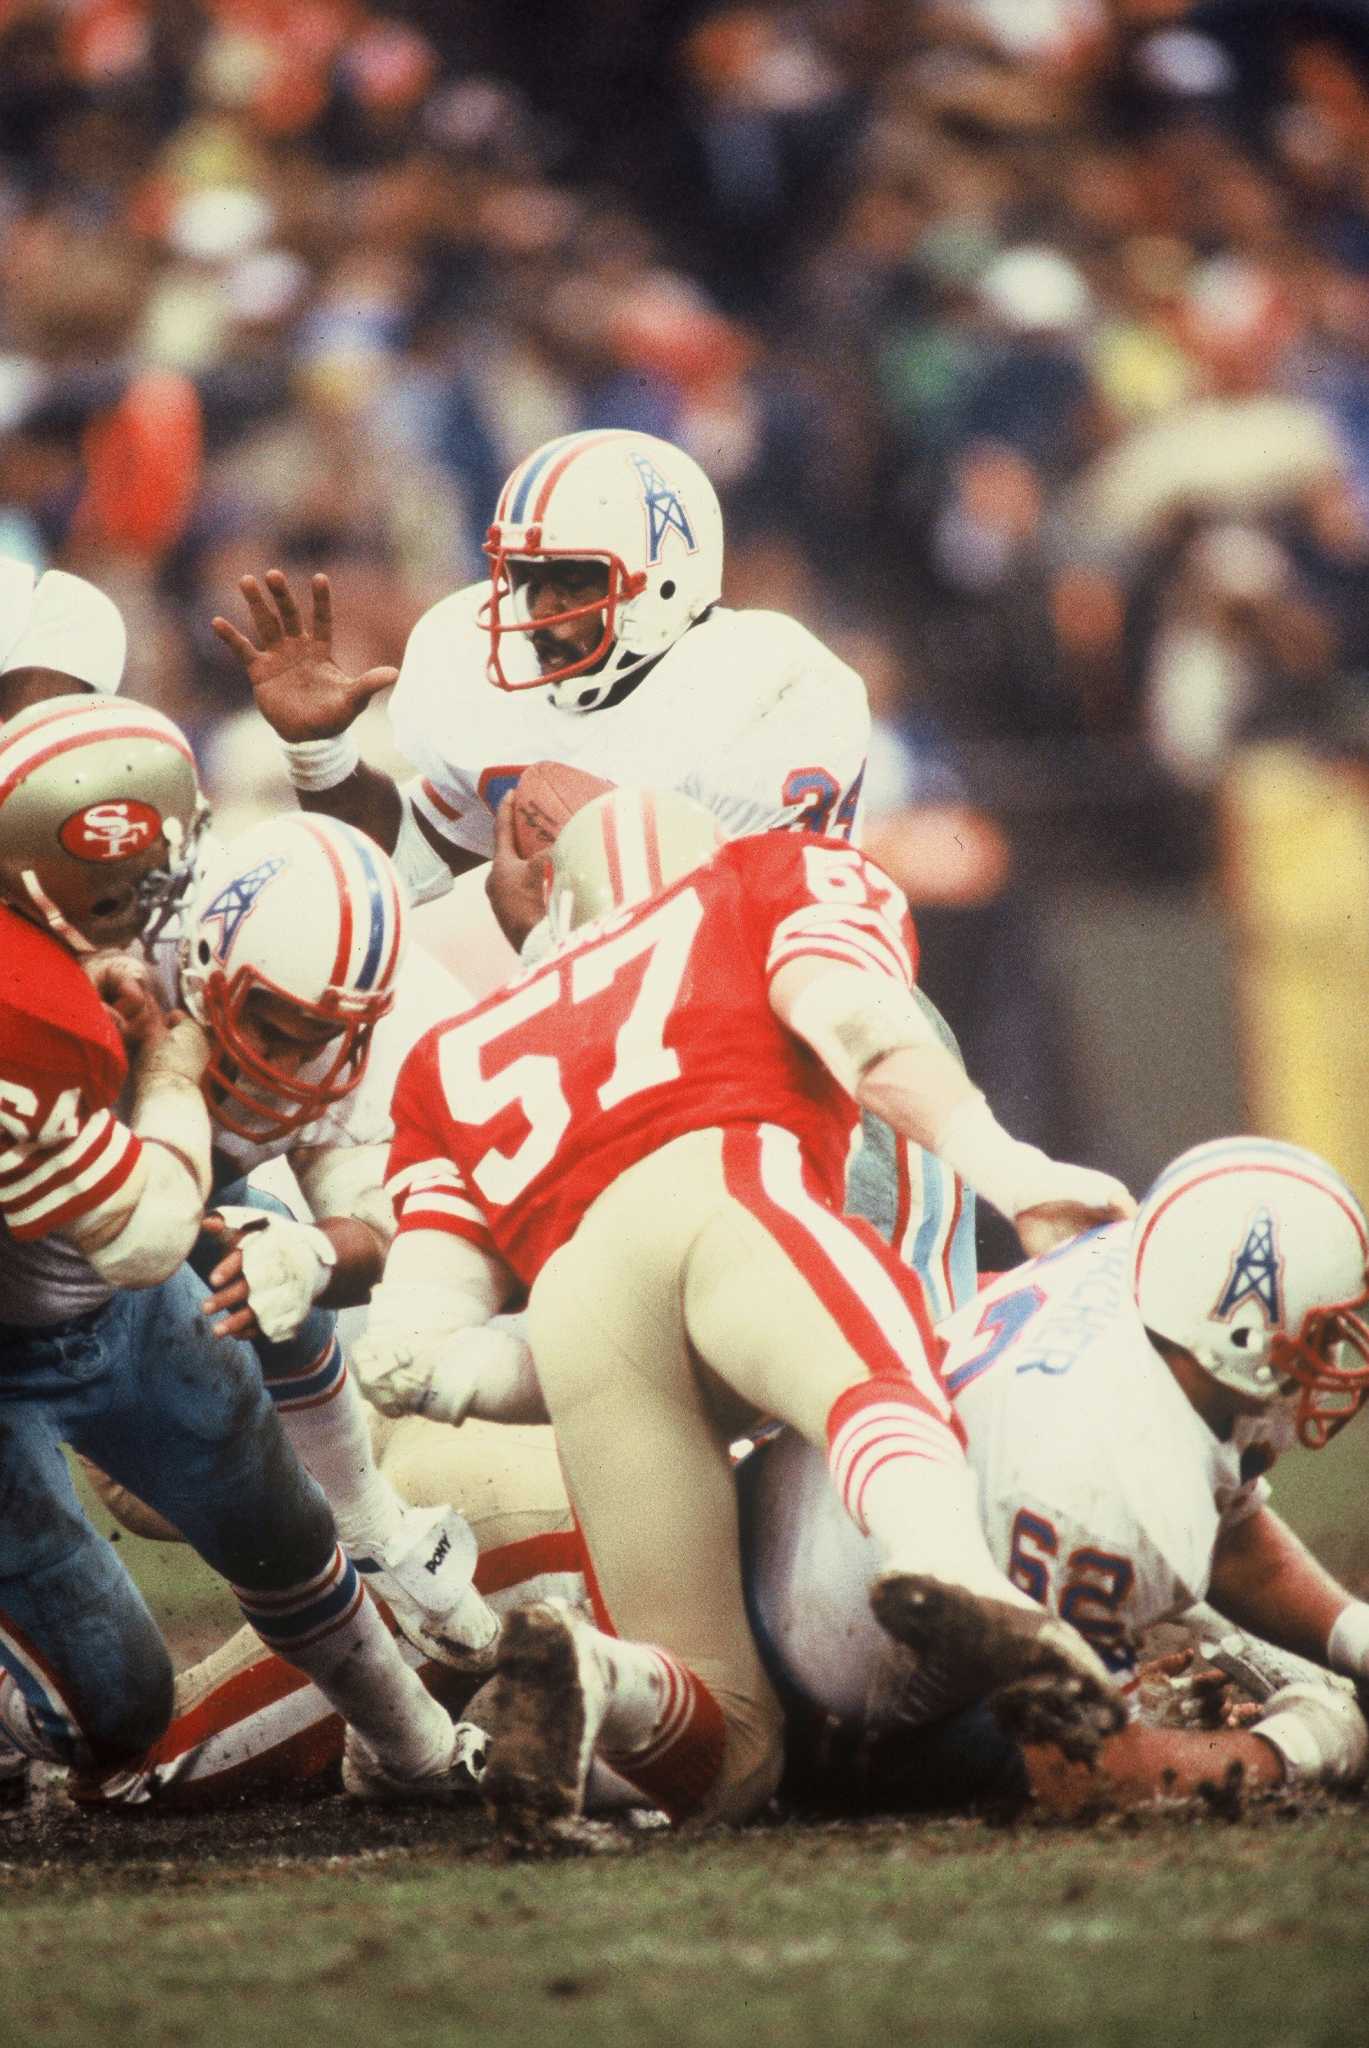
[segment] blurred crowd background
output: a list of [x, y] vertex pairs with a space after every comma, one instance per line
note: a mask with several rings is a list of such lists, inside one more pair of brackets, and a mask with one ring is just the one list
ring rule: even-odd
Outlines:
[[[1145, 1101], [1189, 1034], [1241, 1035], [1208, 984], [1258, 944], [1266, 918], [1260, 851], [1303, 873], [1319, 854], [1288, 784], [1241, 781], [1243, 763], [1276, 758], [1351, 809], [1330, 853], [1329, 901], [1363, 932], [1355, 859], [1369, 751], [1369, 30], [1361, 5], [1223, 0], [825, 0], [743, 5], [707, 0], [0, 0], [0, 549], [85, 573], [119, 600], [130, 626], [129, 690], [176, 715], [198, 742], [223, 822], [289, 795], [242, 678], [208, 629], [244, 571], [332, 572], [344, 665], [396, 660], [419, 612], [483, 570], [480, 546], [501, 477], [532, 445], [569, 428], [633, 424], [684, 444], [718, 483], [728, 522], [727, 602], [793, 611], [865, 672], [879, 721], [870, 781], [873, 838], [920, 911], [928, 982], [1009, 1119], [1026, 1134], [1143, 1178], [1164, 1116], [1108, 1130], [1097, 1038], [1138, 1014], [1132, 985], [1163, 984], [1120, 1094]], [[1062, 897], [1103, 903], [1076, 987], [1049, 919]], [[1184, 1107], [1230, 1128], [1228, 1084], [1198, 1060]], [[1246, 1076], [1245, 1122], [1267, 1129], [1283, 1114]], [[1111, 1009], [1080, 1017], [1100, 976], [1123, 989]], [[1218, 901], [1219, 925], [1183, 918]]]

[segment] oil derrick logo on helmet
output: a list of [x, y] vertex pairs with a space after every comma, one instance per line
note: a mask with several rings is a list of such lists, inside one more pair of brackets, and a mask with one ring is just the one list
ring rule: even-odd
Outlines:
[[1260, 1207], [1251, 1219], [1243, 1241], [1236, 1253], [1226, 1281], [1212, 1313], [1215, 1319], [1226, 1321], [1248, 1300], [1258, 1305], [1269, 1328], [1278, 1327], [1282, 1323], [1281, 1290], [1282, 1259], [1277, 1248], [1274, 1217], [1268, 1208]]

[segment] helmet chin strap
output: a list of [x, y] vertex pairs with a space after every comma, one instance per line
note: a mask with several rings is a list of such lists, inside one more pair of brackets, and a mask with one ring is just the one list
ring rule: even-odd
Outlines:
[[74, 951], [82, 955], [92, 955], [100, 949], [86, 938], [68, 920], [42, 887], [33, 869], [21, 870], [21, 880], [25, 890], [47, 926]]

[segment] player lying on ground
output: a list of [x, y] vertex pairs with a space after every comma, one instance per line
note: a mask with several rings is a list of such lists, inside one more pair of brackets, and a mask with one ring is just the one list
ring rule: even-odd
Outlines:
[[[360, 759], [349, 729], [370, 697], [397, 678], [392, 667], [349, 678], [334, 661], [328, 579], [315, 576], [308, 627], [281, 572], [242, 579], [254, 638], [220, 617], [213, 627], [249, 675], [258, 709], [281, 738], [302, 805], [355, 823], [391, 852], [415, 903], [449, 890], [453, 876], [490, 860], [487, 893], [515, 947], [544, 913], [541, 870], [495, 820], [524, 767], [543, 761], [567, 762], [612, 782], [676, 787], [704, 804], [730, 837], [788, 828], [856, 840], [870, 721], [863, 680], [794, 618], [769, 610], [733, 610], [722, 605], [723, 516], [710, 480], [683, 450], [640, 432], [613, 430], [569, 434], [531, 452], [506, 481], [489, 534], [490, 577], [436, 603], [412, 630], [389, 709], [397, 745], [418, 772], [404, 788]], [[922, 1162], [868, 1117], [851, 1169], [847, 1201], [937, 1288], [944, 1260], [962, 1293], [974, 1286], [973, 1206], [924, 1207]], [[937, 1314], [953, 1303], [934, 1293]]]
[[205, 1292], [183, 1261], [197, 1234], [210, 1179], [210, 1122], [199, 1084], [209, 1046], [197, 1023], [145, 1001], [125, 1022], [124, 1041], [81, 966], [82, 958], [156, 934], [192, 881], [195, 844], [206, 814], [188, 742], [161, 714], [105, 697], [73, 694], [45, 700], [11, 718], [0, 733], [0, 1332], [5, 1358], [0, 1476], [0, 1734], [20, 1753], [102, 1774], [140, 1757], [172, 1712], [172, 1666], [164, 1644], [132, 1582], [80, 1510], [61, 1448], [68, 1443], [166, 1515], [231, 1586], [261, 1637], [306, 1670], [361, 1737], [360, 1757], [426, 1791], [447, 1793], [464, 1764], [452, 1724], [405, 1666], [338, 1544], [327, 1502], [286, 1443], [249, 1345], [213, 1337], [199, 1309]]
[[[1294, 1148], [1232, 1139], [1182, 1156], [1158, 1181], [1133, 1224], [1117, 1224], [1006, 1274], [948, 1326], [940, 1374], [963, 1428], [994, 1557], [1041, 1604], [1075, 1619], [1126, 1683], [1131, 1716], [1085, 1769], [1049, 1743], [1025, 1742], [977, 1705], [919, 1699], [886, 1636], [872, 1623], [864, 1588], [878, 1561], [835, 1501], [822, 1459], [790, 1432], [764, 1442], [737, 1469], [743, 1589], [766, 1670], [785, 1708], [792, 1794], [836, 1810], [1035, 1803], [1051, 1812], [1185, 1795], [1238, 1774], [1247, 1786], [1352, 1785], [1363, 1772], [1368, 1737], [1355, 1699], [1328, 1680], [1333, 1668], [1369, 1687], [1369, 1609], [1320, 1570], [1267, 1504], [1263, 1472], [1294, 1432], [1315, 1444], [1357, 1410], [1369, 1375], [1362, 1212], [1324, 1162]], [[384, 1471], [411, 1501], [454, 1500], [480, 1541], [476, 1581], [499, 1610], [556, 1597], [587, 1607], [593, 1591], [548, 1429], [373, 1419]], [[178, 1680], [179, 1714], [142, 1768], [117, 1788], [122, 1801], [195, 1805], [320, 1782], [342, 1754], [343, 1730], [319, 1694], [245, 1634]], [[1159, 1675], [1143, 1688], [1132, 1683], [1135, 1640], [1157, 1621], [1182, 1613], [1205, 1593], [1226, 1614], [1321, 1665], [1324, 1678], [1243, 1639], [1240, 1675], [1254, 1663], [1261, 1718], [1249, 1727], [1179, 1728], [1152, 1717], [1202, 1706], [1203, 1696]], [[449, 1343], [444, 1374], [448, 1412], [504, 1419], [537, 1414], [540, 1397], [528, 1356], [517, 1373], [497, 1368], [475, 1329]], [[488, 1686], [466, 1711], [499, 1741], [497, 1705]], [[130, 1527], [161, 1534], [135, 1503], [117, 1502]], [[427, 1665], [427, 1682], [450, 1689], [452, 1673]], [[622, 1796], [601, 1778], [586, 1801]]]
[[1034, 1675], [1066, 1722], [1109, 1724], [1117, 1708], [1104, 1669], [1072, 1627], [1044, 1617], [988, 1557], [950, 1406], [928, 1363], [932, 1339], [920, 1283], [868, 1229], [840, 1215], [844, 1169], [858, 1098], [955, 1163], [1040, 1246], [1133, 1208], [1120, 1184], [1014, 1143], [997, 1124], [912, 997], [912, 930], [894, 885], [845, 845], [773, 833], [721, 845], [715, 820], [679, 793], [618, 790], [583, 809], [562, 829], [550, 859], [550, 910], [561, 941], [547, 959], [414, 1048], [397, 1085], [391, 1179], [400, 1225], [356, 1365], [382, 1408], [423, 1407], [448, 1333], [498, 1307], [515, 1284], [528, 1285], [530, 1339], [605, 1610], [620, 1633], [606, 1689], [601, 1641], [524, 1610], [500, 1654], [505, 1734], [488, 1785], [511, 1830], [575, 1815], [593, 1745], [674, 1818], [743, 1819], [767, 1799], [781, 1769], [781, 1712], [756, 1655], [742, 1599], [728, 1442], [745, 1416], [779, 1416], [828, 1453], [840, 1496], [887, 1564], [874, 1590], [881, 1621], [927, 1656], [933, 1639], [979, 1691]]
[[[459, 1661], [492, 1656], [495, 1621], [468, 1589], [474, 1554], [460, 1517], [408, 1512], [375, 1469], [359, 1395], [346, 1367], [333, 1310], [367, 1301], [394, 1231], [393, 1207], [382, 1186], [391, 1131], [390, 1098], [401, 1059], [422, 1032], [468, 1000], [455, 979], [406, 939], [407, 917], [393, 866], [365, 835], [332, 819], [292, 815], [263, 822], [217, 850], [203, 874], [178, 941], [153, 948], [150, 973], [121, 956], [96, 972], [97, 986], [114, 1004], [146, 1001], [148, 986], [164, 1006], [184, 1006], [206, 1030], [210, 1049], [202, 1087], [211, 1122], [213, 1178], [203, 1228], [189, 1261], [211, 1290], [202, 1307], [216, 1335], [250, 1341], [290, 1442], [330, 1499], [345, 1549], [421, 1648]], [[247, 1177], [273, 1158], [288, 1162], [315, 1220], [298, 1221]]]

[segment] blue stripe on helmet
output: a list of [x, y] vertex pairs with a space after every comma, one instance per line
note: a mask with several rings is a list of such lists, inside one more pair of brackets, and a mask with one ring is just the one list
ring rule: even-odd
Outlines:
[[527, 506], [535, 484], [542, 474], [559, 455], [574, 443], [588, 437], [583, 430], [551, 441], [537, 456], [531, 458], [507, 514], [508, 523], [524, 524]]
[[382, 879], [374, 858], [370, 842], [360, 831], [348, 830], [348, 836], [361, 868], [370, 910], [370, 925], [365, 954], [354, 982], [358, 990], [368, 990], [372, 987], [381, 962], [387, 931], [387, 905]]

